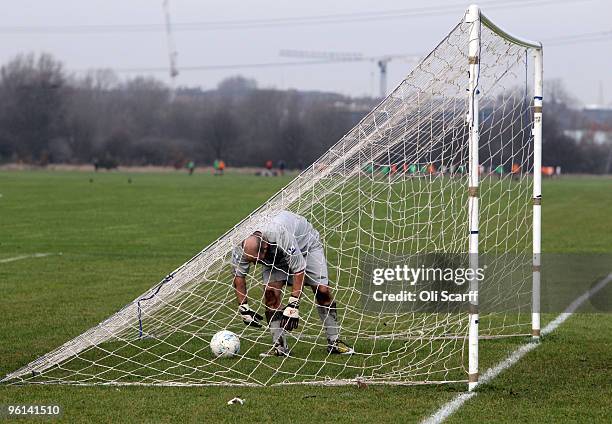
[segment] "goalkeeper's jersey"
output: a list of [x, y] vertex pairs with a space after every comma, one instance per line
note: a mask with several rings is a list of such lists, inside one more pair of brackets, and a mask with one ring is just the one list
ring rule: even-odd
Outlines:
[[[263, 238], [270, 244], [265, 257], [260, 260], [263, 265], [284, 270], [290, 273], [302, 272], [306, 266], [305, 257], [309, 251], [322, 247], [318, 231], [303, 217], [288, 211], [281, 211], [260, 229]], [[244, 258], [242, 246], [236, 246], [233, 251], [232, 260], [235, 275], [244, 276], [249, 272], [250, 263]]]

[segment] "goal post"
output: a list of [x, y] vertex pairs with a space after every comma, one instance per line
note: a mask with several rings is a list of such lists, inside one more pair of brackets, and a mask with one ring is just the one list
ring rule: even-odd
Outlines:
[[[468, 56], [469, 72], [468, 97], [468, 113], [467, 117], [469, 134], [468, 139], [469, 175], [468, 199], [469, 257], [470, 268], [475, 271], [478, 267], [479, 237], [479, 204], [478, 199], [480, 164], [479, 159], [479, 117], [478, 84], [480, 65], [480, 57], [481, 43], [480, 36], [481, 30], [480, 11], [477, 6], [473, 5], [468, 8], [465, 21], [469, 26]], [[478, 302], [474, 299], [469, 306], [469, 326], [468, 343], [469, 347], [468, 384], [470, 390], [474, 388], [478, 381], [478, 325], [479, 321]], [[473, 277], [470, 282], [470, 289], [478, 292], [478, 281]]]
[[543, 50], [541, 46], [534, 49], [534, 101], [533, 112], [534, 116], [533, 131], [534, 144], [533, 197], [533, 274], [532, 301], [532, 337], [537, 341], [540, 337], [541, 326], [540, 321], [540, 314], [541, 308], [540, 299], [541, 289], [540, 285], [541, 271], [541, 212], [542, 198], [541, 177], [542, 155], [542, 124], [543, 102]]
[[[478, 266], [479, 202], [478, 202], [480, 166], [479, 155], [479, 122], [478, 81], [480, 72], [481, 26], [482, 24], [501, 37], [513, 43], [524, 46], [533, 50], [534, 63], [533, 72], [533, 166], [533, 225], [532, 248], [533, 253], [532, 288], [532, 337], [538, 340], [540, 336], [540, 283], [541, 261], [541, 163], [543, 83], [543, 59], [542, 44], [510, 34], [485, 16], [477, 5], [470, 5], [466, 13], [465, 22], [470, 25], [468, 51], [469, 73], [468, 99], [469, 155], [469, 237], [470, 268], [476, 270]], [[479, 377], [478, 364], [478, 329], [479, 317], [477, 300], [470, 303], [468, 344], [469, 346], [468, 387], [471, 391], [477, 386]], [[474, 278], [470, 283], [471, 289], [478, 291], [478, 282]]]
[[[473, 390], [479, 381], [479, 352], [491, 348], [486, 339], [515, 336], [540, 338], [542, 75], [543, 71], [542, 45], [503, 31], [474, 4], [437, 46], [372, 111], [300, 175], [227, 232], [113, 315], [54, 350], [2, 378], [2, 384], [151, 385], [188, 386], [209, 385], [266, 386], [300, 384], [462, 384]], [[271, 348], [270, 328], [245, 327], [238, 313], [233, 285], [232, 252], [249, 236], [265, 226], [283, 210], [303, 216], [319, 232], [341, 338], [356, 349], [352, 356], [329, 355], [324, 313], [311, 292], [305, 289], [299, 303], [300, 329], [287, 335], [292, 354], [279, 359], [260, 356]], [[456, 273], [450, 283], [469, 288], [470, 300], [446, 309], [432, 308], [429, 299], [411, 303], [403, 297], [412, 287], [374, 282], [375, 271], [401, 263], [413, 267], [435, 264], [440, 267], [469, 269], [473, 272], [462, 282]], [[213, 335], [222, 330], [230, 330], [239, 336], [241, 352], [233, 358], [216, 358], [208, 347]], [[250, 309], [271, 318], [275, 312], [267, 310], [260, 269], [252, 266], [247, 275]], [[418, 292], [433, 296], [441, 285], [435, 281]], [[377, 296], [382, 292], [400, 300], [378, 304]], [[474, 275], [488, 265], [483, 281]], [[284, 305], [289, 295], [285, 289]]]

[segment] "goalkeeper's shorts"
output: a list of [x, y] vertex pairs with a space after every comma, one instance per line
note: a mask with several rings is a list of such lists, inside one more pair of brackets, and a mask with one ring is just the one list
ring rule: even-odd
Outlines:
[[[312, 286], [323, 285], [329, 285], [327, 263], [324, 252], [322, 248], [318, 248], [308, 252], [305, 256], [306, 263], [304, 285]], [[272, 266], [262, 265], [262, 277], [264, 284], [271, 282], [282, 282], [288, 285], [292, 285], [294, 274], [288, 270]]]

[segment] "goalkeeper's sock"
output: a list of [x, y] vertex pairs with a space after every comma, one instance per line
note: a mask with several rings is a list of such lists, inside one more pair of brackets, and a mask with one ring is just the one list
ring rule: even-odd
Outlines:
[[328, 341], [333, 343], [338, 339], [339, 335], [339, 326], [337, 320], [337, 312], [336, 303], [337, 302], [333, 301], [330, 306], [316, 305], [317, 310], [324, 327]]
[[288, 347], [287, 342], [284, 336], [285, 329], [281, 327], [282, 311], [274, 311], [266, 310], [266, 317], [268, 321], [269, 325], [269, 329], [272, 336], [273, 344], [278, 344], [287, 349]]

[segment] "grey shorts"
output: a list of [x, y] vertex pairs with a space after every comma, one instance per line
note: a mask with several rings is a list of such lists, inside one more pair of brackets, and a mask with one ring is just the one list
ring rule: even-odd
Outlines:
[[[329, 285], [327, 264], [324, 252], [322, 248], [318, 248], [309, 252], [305, 255], [306, 263], [304, 285], [315, 287], [318, 285]], [[265, 285], [271, 282], [281, 281], [288, 285], [292, 285], [294, 274], [287, 270], [263, 265], [262, 268], [262, 278]]]

